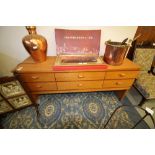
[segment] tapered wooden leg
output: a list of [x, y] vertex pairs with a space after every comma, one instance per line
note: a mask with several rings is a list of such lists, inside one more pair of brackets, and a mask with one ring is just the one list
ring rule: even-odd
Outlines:
[[38, 107], [40, 105], [36, 104], [35, 103], [35, 108], [37, 115], [38, 118], [40, 115]]
[[116, 96], [118, 97], [121, 102], [125, 96], [127, 92], [127, 90], [118, 90], [120, 91], [115, 91]]
[[35, 94], [31, 94], [31, 98], [34, 103], [33, 103], [35, 107], [37, 115], [38, 118], [40, 115], [38, 107], [39, 105], [37, 102], [38, 96], [40, 95]]
[[36, 94], [31, 94], [31, 97], [34, 103], [37, 104], [38, 95]]

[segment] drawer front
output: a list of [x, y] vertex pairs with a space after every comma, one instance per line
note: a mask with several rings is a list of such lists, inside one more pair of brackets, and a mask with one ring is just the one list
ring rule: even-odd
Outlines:
[[57, 82], [58, 90], [72, 90], [79, 89], [77, 90], [82, 89], [96, 89], [94, 88], [99, 89], [101, 89], [103, 84], [103, 81], [80, 81], [78, 82]]
[[55, 81], [55, 78], [53, 73], [35, 73], [33, 74], [20, 74], [19, 76], [20, 80], [22, 80], [24, 82], [38, 82], [51, 81]]
[[105, 72], [78, 72], [80, 73], [76, 72], [78, 73], [55, 73], [56, 82], [57, 81], [77, 81], [82, 80], [80, 81], [87, 80], [103, 80], [105, 76]]
[[57, 90], [57, 86], [55, 82], [46, 82], [42, 83], [38, 82], [40, 83], [25, 83], [25, 86], [28, 87], [29, 90], [32, 91], [42, 91], [53, 90]]
[[120, 88], [123, 87], [121, 88], [129, 87], [133, 84], [134, 80], [135, 79], [129, 79], [127, 80], [105, 80], [103, 83], [103, 88]]
[[140, 71], [118, 71], [114, 72], [106, 72], [105, 79], [125, 79], [132, 78], [136, 78], [139, 72]]

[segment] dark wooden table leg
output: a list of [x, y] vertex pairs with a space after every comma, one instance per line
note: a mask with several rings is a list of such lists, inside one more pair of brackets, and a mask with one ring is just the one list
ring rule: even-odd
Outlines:
[[37, 101], [37, 100], [39, 96], [40, 95], [35, 94], [31, 94], [31, 98], [34, 103], [33, 103], [35, 107], [37, 115], [38, 118], [40, 115], [38, 107], [39, 105]]
[[120, 101], [122, 101], [126, 94], [128, 90], [118, 90], [120, 91], [115, 91], [116, 96], [118, 97]]
[[36, 104], [35, 103], [36, 114], [37, 112], [37, 117], [41, 116], [40, 115], [38, 107], [40, 105]]

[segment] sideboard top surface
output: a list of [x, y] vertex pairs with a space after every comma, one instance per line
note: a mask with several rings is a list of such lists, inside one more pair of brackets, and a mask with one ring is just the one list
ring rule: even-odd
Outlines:
[[[14, 70], [15, 73], [32, 73], [36, 72], [36, 73], [38, 72], [79, 72], [80, 70], [78, 71], [77, 70], [75, 71], [74, 70], [70, 71], [54, 71], [53, 68], [55, 62], [56, 56], [48, 56], [46, 61], [42, 63], [38, 63], [34, 62], [32, 58], [30, 57], [29, 57], [21, 63], [17, 65], [17, 66]], [[126, 70], [139, 70], [140, 68], [139, 66], [128, 59], [126, 59], [128, 58], [124, 59], [124, 61], [122, 65], [116, 66], [108, 65], [107, 63], [108, 67], [107, 69], [93, 70], [82, 70], [83, 71], [89, 71], [87, 72], [92, 71], [109, 71]]]

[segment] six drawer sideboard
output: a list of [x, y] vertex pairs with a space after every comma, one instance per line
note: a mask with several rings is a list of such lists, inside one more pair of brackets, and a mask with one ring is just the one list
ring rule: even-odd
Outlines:
[[59, 93], [80, 92], [106, 91], [115, 91], [119, 98], [120, 99], [122, 99], [125, 94], [125, 93], [132, 85], [135, 79], [138, 75], [140, 69], [138, 65], [134, 64], [131, 60], [125, 59], [122, 65], [118, 66], [114, 66], [108, 65], [108, 69], [92, 70], [85, 70], [59, 71], [54, 71], [53, 68], [54, 63], [56, 58], [56, 56], [49, 56], [45, 62], [41, 63], [35, 63], [30, 56], [29, 58], [28, 58], [21, 63], [15, 68], [13, 72], [16, 77], [20, 82], [24, 88], [28, 91], [33, 99], [36, 99], [39, 94]]

